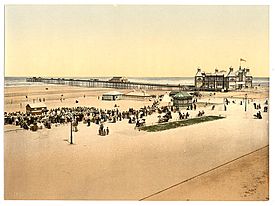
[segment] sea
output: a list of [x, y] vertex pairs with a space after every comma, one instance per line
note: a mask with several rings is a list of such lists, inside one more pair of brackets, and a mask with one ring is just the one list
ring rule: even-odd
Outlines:
[[[194, 85], [194, 77], [128, 77], [128, 80], [131, 82], [155, 83], [164, 84], [173, 84], [190, 85]], [[45, 85], [45, 83], [37, 82], [27, 82], [26, 79], [28, 77], [5, 77], [4, 80], [4, 86], [7, 87], [28, 86]], [[253, 85], [255, 86], [259, 85], [264, 86], [269, 86], [269, 77], [254, 77], [253, 80]], [[113, 77], [70, 77], [68, 78], [79, 79], [91, 79], [108, 80], [112, 78]], [[63, 78], [67, 78], [69, 77], [65, 77]]]

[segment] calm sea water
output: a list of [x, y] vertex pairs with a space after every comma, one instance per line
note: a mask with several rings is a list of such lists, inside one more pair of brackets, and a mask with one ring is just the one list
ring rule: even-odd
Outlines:
[[[128, 80], [132, 82], [156, 83], [165, 84], [175, 84], [190, 85], [194, 85], [194, 77], [129, 77]], [[44, 83], [36, 82], [26, 82], [26, 77], [5, 77], [5, 84], [4, 82], [5, 87], [18, 86], [24, 86], [41, 85], [45, 85]], [[267, 77], [254, 77], [253, 80], [253, 85], [259, 85], [269, 86], [269, 78]], [[69, 78], [82, 79], [93, 79], [95, 78], [101, 80], [108, 80], [112, 77], [71, 77]]]

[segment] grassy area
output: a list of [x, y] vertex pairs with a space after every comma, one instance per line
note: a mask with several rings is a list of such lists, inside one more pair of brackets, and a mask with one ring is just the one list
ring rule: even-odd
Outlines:
[[146, 126], [140, 128], [140, 130], [146, 131], [149, 132], [153, 132], [162, 131], [179, 127], [187, 126], [204, 122], [216, 120], [225, 118], [221, 116], [202, 116], [204, 117], [199, 117], [185, 120], [170, 122], [161, 124]]

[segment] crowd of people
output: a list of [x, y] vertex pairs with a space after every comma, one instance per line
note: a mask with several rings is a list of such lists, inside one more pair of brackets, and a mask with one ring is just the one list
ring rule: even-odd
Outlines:
[[180, 111], [178, 112], [179, 114], [179, 120], [188, 119], [189, 115], [190, 116], [188, 112], [187, 111], [185, 115], [184, 113]]
[[4, 124], [12, 124], [20, 127], [24, 129], [29, 130], [36, 131], [43, 128], [51, 129], [53, 125], [57, 126], [71, 122], [72, 122], [73, 131], [77, 132], [78, 131], [77, 127], [80, 121], [87, 125], [87, 127], [90, 127], [92, 123], [99, 125], [99, 135], [105, 136], [109, 134], [109, 128], [104, 128], [103, 123], [107, 122], [111, 123], [115, 123], [124, 119], [128, 119], [130, 123], [138, 123], [138, 126], [143, 125], [144, 117], [153, 113], [159, 111], [158, 104], [154, 102], [152, 106], [144, 106], [143, 108], [137, 109], [129, 108], [129, 111], [120, 111], [117, 107], [113, 109], [108, 110], [104, 109], [100, 109], [93, 107], [72, 107], [74, 108], [65, 107], [47, 110], [35, 115], [30, 113], [18, 112], [4, 113]]
[[[160, 113], [158, 123], [167, 122], [172, 118], [172, 113], [178, 112], [179, 118], [177, 119], [181, 120], [189, 118], [190, 114], [188, 112], [184, 113], [180, 111], [178, 107], [172, 106], [159, 106], [159, 101], [154, 101], [151, 106], [145, 106], [139, 109], [130, 108], [126, 111], [120, 111], [117, 106], [112, 109], [107, 110], [105, 109], [100, 109], [93, 107], [75, 107], [71, 108], [67, 107], [57, 108], [44, 111], [38, 115], [34, 115], [30, 113], [16, 112], [7, 113], [6, 111], [4, 114], [4, 124], [12, 124], [20, 127], [27, 130], [37, 131], [39, 129], [46, 128], [51, 129], [53, 125], [56, 126], [72, 122], [73, 131], [77, 132], [78, 131], [77, 127], [80, 121], [87, 125], [87, 127], [90, 127], [92, 123], [99, 125], [99, 135], [105, 136], [109, 134], [109, 127], [105, 128], [103, 124], [104, 122], [114, 123], [127, 119], [129, 124], [135, 124], [136, 127], [145, 126], [145, 117], [152, 114], [156, 112], [159, 114]], [[258, 111], [255, 117], [261, 119], [262, 117], [260, 111], [262, 105], [254, 103], [254, 109]], [[187, 110], [195, 110], [197, 106], [194, 106], [197, 101], [192, 102], [192, 108], [189, 104]], [[267, 112], [268, 107], [268, 103], [266, 100], [264, 108], [264, 112]], [[228, 99], [225, 99], [225, 107], [230, 103]], [[198, 116], [204, 115], [204, 111], [199, 111]], [[215, 106], [214, 104], [211, 109], [214, 110]], [[235, 103], [234, 99], [232, 103]]]

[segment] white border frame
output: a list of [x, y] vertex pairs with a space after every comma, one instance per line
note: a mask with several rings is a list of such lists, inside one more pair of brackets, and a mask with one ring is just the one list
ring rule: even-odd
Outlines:
[[273, 119], [275, 110], [270, 106], [269, 138], [270, 152], [270, 172], [269, 176], [270, 180], [270, 188], [269, 201], [241, 202], [220, 201], [212, 202], [183, 202], [179, 201], [171, 202], [158, 202], [118, 201], [20, 201], [4, 200], [4, 142], [3, 133], [4, 93], [4, 5], [9, 4], [82, 4], [126, 4], [130, 5], [133, 4], [146, 5], [150, 4], [161, 5], [224, 5], [269, 5], [269, 26], [270, 64], [270, 102], [273, 107], [274, 95], [271, 91], [273, 91], [275, 85], [274, 80], [275, 69], [274, 64], [274, 46], [274, 35], [275, 37], [274, 26], [275, 19], [274, 10], [274, 4], [272, 0], [230, 0], [232, 1], [224, 0], [171, 0], [156, 0], [158, 1], [150, 0], [97, 0], [92, 1], [86, 0], [33, 0], [3, 0], [0, 4], [1, 5], [0, 12], [0, 27], [2, 32], [0, 32], [1, 46], [0, 70], [2, 75], [0, 79], [1, 91], [0, 112], [1, 116], [0, 118], [1, 134], [0, 141], [1, 139], [0, 154], [1, 165], [0, 174], [0, 205], [10, 205], [14, 206], [19, 205], [26, 205], [30, 206], [35, 205], [80, 205], [78, 204], [87, 205], [93, 204], [100, 205], [105, 205], [109, 203], [117, 205], [134, 204], [153, 204], [160, 205], [167, 204], [180, 205], [184, 204], [193, 205], [218, 205], [222, 204], [227, 205], [238, 205], [242, 204], [257, 205], [275, 205], [274, 196], [274, 181], [271, 174], [274, 172], [274, 166], [271, 162], [273, 162], [274, 150], [273, 146], [274, 130], [272, 126], [275, 122]]

